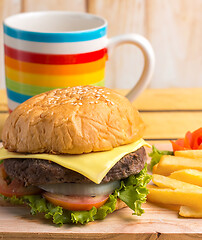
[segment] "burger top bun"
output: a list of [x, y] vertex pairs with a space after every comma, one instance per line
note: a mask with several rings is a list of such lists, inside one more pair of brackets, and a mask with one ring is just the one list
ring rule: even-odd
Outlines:
[[126, 98], [118, 93], [110, 89], [102, 87], [86, 86], [81, 86], [63, 89], [57, 89], [35, 96], [18, 106], [9, 116], [4, 126], [2, 136], [3, 146], [10, 151], [29, 153], [44, 153], [42, 152], [57, 154], [75, 154], [88, 153], [94, 151], [102, 151], [109, 150], [115, 147], [133, 142], [142, 137], [144, 124], [138, 112]]

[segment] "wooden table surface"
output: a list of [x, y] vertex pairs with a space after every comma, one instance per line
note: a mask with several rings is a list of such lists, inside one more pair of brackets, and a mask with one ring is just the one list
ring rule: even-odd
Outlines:
[[[144, 91], [138, 99], [134, 101], [134, 105], [138, 108], [146, 124], [145, 139], [154, 142], [152, 141], [164, 142], [170, 139], [175, 139], [184, 136], [184, 133], [188, 130], [192, 131], [202, 126], [202, 88], [198, 89], [192, 89], [189, 88], [185, 89], [148, 89]], [[0, 90], [0, 137], [4, 122], [8, 115], [7, 109], [7, 105], [6, 94], [5, 90]], [[126, 94], [127, 90], [119, 90], [121, 93]]]
[[[23, 207], [13, 206], [0, 202], [0, 238], [3, 239], [68, 239], [108, 239], [119, 240], [123, 239], [132, 240], [152, 240], [156, 239], [163, 240], [194, 240], [202, 238], [202, 219], [195, 219], [179, 217], [176, 211], [163, 208], [150, 203], [144, 205], [145, 212], [141, 217], [133, 216], [129, 208], [125, 208], [108, 216], [104, 221], [96, 221], [83, 226], [76, 226], [66, 225], [60, 228], [54, 226], [41, 218], [30, 216], [28, 209]], [[133, 103], [139, 110], [147, 126], [145, 137], [150, 143], [155, 144], [158, 148], [169, 150], [170, 145], [168, 140], [183, 137], [185, 132], [188, 130], [192, 131], [202, 126], [202, 89], [148, 89]], [[0, 132], [7, 116], [6, 95], [5, 90], [0, 90]], [[123, 90], [121, 91], [124, 95], [127, 92]]]

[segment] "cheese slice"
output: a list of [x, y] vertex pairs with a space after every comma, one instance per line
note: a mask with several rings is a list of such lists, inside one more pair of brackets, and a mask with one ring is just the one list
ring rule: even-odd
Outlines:
[[143, 146], [147, 146], [149, 147], [151, 146], [142, 139], [141, 139], [133, 143], [117, 147], [109, 151], [99, 152], [95, 152], [84, 154], [76, 155], [64, 154], [66, 155], [40, 154], [25, 154], [10, 152], [4, 148], [0, 148], [0, 160], [11, 158], [30, 158], [41, 159], [51, 161], [56, 163], [66, 168], [77, 172], [85, 176], [94, 182], [98, 184], [101, 182], [104, 177], [115, 164], [125, 155], [138, 149]]

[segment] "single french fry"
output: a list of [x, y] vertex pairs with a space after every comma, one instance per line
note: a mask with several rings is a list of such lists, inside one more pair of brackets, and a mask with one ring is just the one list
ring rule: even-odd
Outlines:
[[179, 211], [181, 206], [173, 204], [167, 204], [157, 203], [159, 204], [154, 204], [160, 207], [175, 211]]
[[164, 207], [162, 208], [167, 208], [167, 209], [175, 211], [179, 211], [180, 207], [179, 205], [171, 204], [161, 204], [160, 206]]
[[161, 167], [159, 167], [159, 164], [156, 164], [153, 168], [152, 170], [152, 174], [156, 174], [165, 175], [166, 176], [170, 174], [166, 172], [168, 171], [166, 170], [165, 172], [165, 169]]
[[166, 155], [163, 155], [161, 158], [159, 163], [158, 164], [157, 171], [158, 173], [166, 176], [171, 174], [173, 172], [178, 170], [187, 169], [195, 169], [201, 171], [202, 169], [202, 161], [199, 159], [194, 159], [182, 157]]
[[152, 179], [153, 183], [154, 183], [158, 186], [162, 188], [180, 189], [184, 189], [197, 190], [202, 192], [202, 187], [201, 187], [191, 184], [181, 181], [167, 177], [161, 175], [155, 174], [153, 174]]
[[169, 204], [171, 204], [194, 207], [195, 208], [199, 208], [201, 207], [202, 199], [202, 192], [197, 190], [198, 191], [194, 190], [195, 191], [188, 189], [176, 189], [174, 190], [166, 188], [150, 187], [150, 185], [147, 185], [148, 189], [149, 189], [149, 193], [147, 197], [148, 201], [156, 203]]
[[169, 177], [180, 181], [184, 181], [184, 182], [200, 186], [201, 188], [202, 186], [202, 171], [200, 171], [192, 169], [185, 169], [177, 171], [176, 171], [172, 173], [171, 173]]
[[189, 158], [201, 158], [201, 162], [202, 160], [202, 150], [184, 150], [182, 151], [175, 151], [175, 156], [177, 156]]
[[194, 208], [187, 206], [181, 206], [180, 208], [179, 215], [185, 217], [191, 217], [198, 218], [202, 218], [202, 207], [197, 209], [198, 208]]

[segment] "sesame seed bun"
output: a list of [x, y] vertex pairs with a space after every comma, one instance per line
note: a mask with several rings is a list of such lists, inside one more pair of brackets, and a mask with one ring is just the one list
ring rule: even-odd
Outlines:
[[102, 87], [86, 86], [81, 86], [63, 89], [57, 89], [35, 96], [18, 106], [9, 116], [4, 126], [3, 130], [2, 139], [4, 147], [10, 151], [29, 153], [38, 153], [75, 154], [88, 153], [94, 151], [102, 151], [109, 150], [115, 147], [133, 142], [141, 138], [143, 134], [144, 124], [138, 112], [126, 98], [118, 93], [110, 89]]

